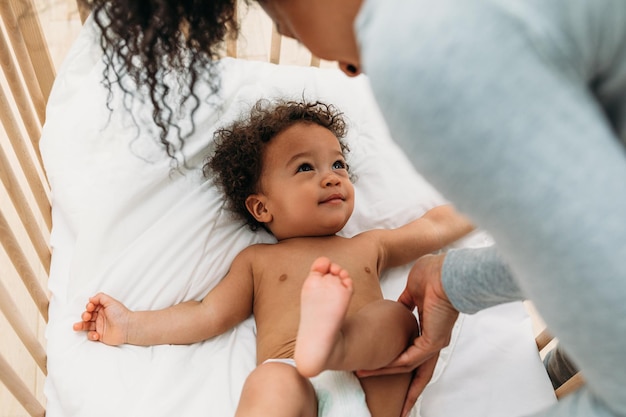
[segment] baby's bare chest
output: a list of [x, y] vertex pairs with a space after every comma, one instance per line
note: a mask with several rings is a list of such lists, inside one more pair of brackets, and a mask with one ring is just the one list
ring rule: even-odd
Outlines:
[[326, 257], [332, 262], [338, 264], [349, 273], [354, 285], [355, 297], [359, 298], [361, 292], [368, 293], [372, 290], [379, 290], [378, 252], [374, 246], [363, 244], [352, 244], [351, 239], [337, 238], [333, 239], [314, 239], [310, 242], [305, 239], [284, 244], [276, 245], [265, 253], [258, 254], [264, 259], [254, 263], [260, 268], [255, 267], [254, 275], [255, 295], [255, 303], [275, 303], [283, 299], [290, 299], [290, 295], [299, 297], [303, 282], [310, 273], [313, 262], [320, 257]]

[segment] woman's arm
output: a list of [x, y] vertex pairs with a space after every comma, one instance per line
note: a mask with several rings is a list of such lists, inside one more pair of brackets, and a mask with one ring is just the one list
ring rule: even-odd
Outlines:
[[106, 294], [100, 293], [90, 298], [85, 311], [81, 316], [82, 320], [74, 325], [75, 331], [88, 331], [88, 339], [112, 345], [129, 344], [145, 346], [163, 344], [188, 344], [202, 341], [221, 334], [252, 315], [253, 291], [252, 269], [249, 260], [249, 250], [245, 250], [235, 258], [227, 275], [202, 301], [187, 301], [165, 309], [150, 311], [131, 311], [118, 301]]
[[470, 314], [475, 313], [483, 309], [508, 302], [524, 300], [524, 296], [513, 276], [512, 272], [508, 265], [501, 257], [495, 245], [490, 247], [471, 249], [458, 249], [450, 251], [445, 258], [441, 271], [442, 286], [450, 301], [458, 311]]

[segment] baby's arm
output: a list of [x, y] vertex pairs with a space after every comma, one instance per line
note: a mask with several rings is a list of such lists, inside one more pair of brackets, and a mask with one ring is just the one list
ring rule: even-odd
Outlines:
[[430, 210], [421, 217], [397, 229], [375, 231], [374, 233], [378, 236], [381, 250], [381, 269], [405, 264], [427, 254], [440, 250], [474, 230], [474, 225], [464, 216], [460, 214], [450, 205], [441, 205]]
[[188, 301], [162, 310], [146, 311], [131, 311], [114, 298], [102, 293], [90, 298], [85, 311], [81, 317], [83, 321], [73, 324], [74, 331], [87, 331], [89, 340], [100, 341], [110, 345], [131, 344], [144, 346], [162, 344], [189, 344], [205, 340], [220, 334], [249, 317], [252, 311], [253, 280], [251, 274], [251, 268], [247, 261], [250, 257], [245, 250], [236, 257], [227, 276], [201, 301]]

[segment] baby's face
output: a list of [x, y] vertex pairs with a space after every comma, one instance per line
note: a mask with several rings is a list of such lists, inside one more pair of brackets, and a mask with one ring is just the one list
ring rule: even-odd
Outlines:
[[261, 193], [265, 199], [265, 208], [271, 216], [271, 221], [265, 222], [277, 239], [281, 240], [286, 238], [333, 235], [343, 228], [353, 212], [354, 204], [354, 188], [350, 180], [346, 162], [339, 142], [332, 132], [320, 125], [309, 123], [298, 123], [283, 131], [271, 140], [265, 150], [260, 185]]

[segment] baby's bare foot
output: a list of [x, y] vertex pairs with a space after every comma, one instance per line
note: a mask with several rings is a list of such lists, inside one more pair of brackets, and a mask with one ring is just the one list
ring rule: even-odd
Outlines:
[[335, 345], [353, 293], [352, 281], [347, 272], [338, 265], [333, 263], [327, 258], [319, 258], [311, 265], [311, 271], [303, 285], [301, 296], [301, 314], [294, 357], [298, 371], [305, 377], [312, 377], [323, 371]]

